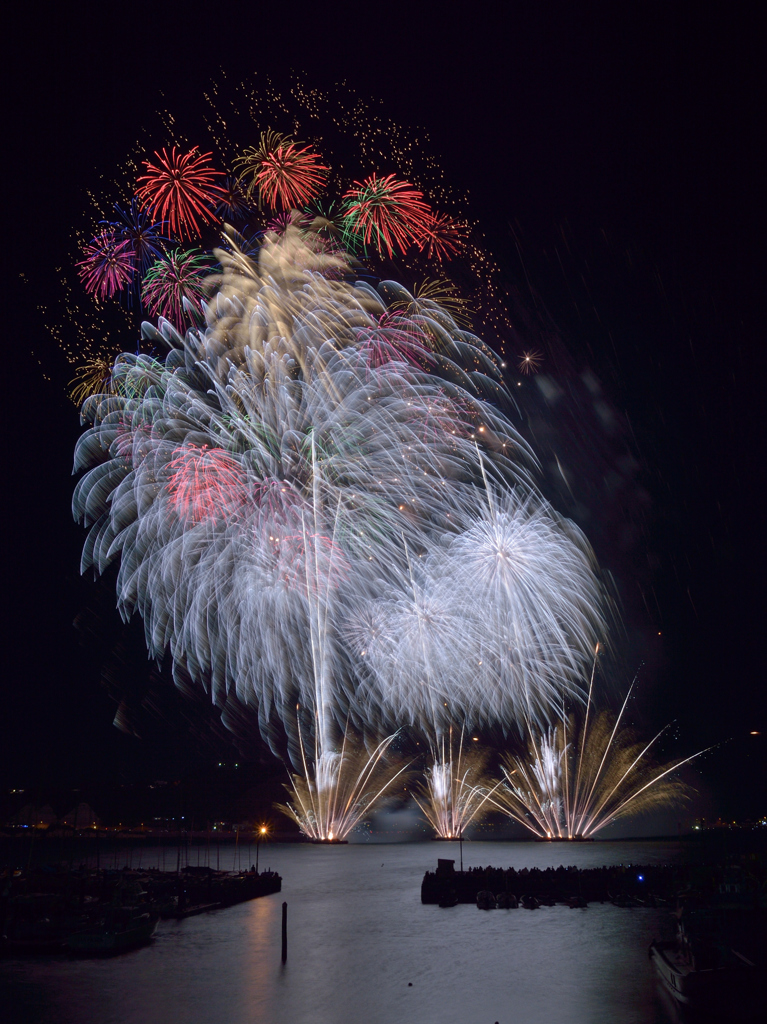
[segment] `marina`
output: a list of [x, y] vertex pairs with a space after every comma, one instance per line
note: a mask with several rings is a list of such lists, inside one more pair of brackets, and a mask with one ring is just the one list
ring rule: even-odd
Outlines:
[[[449, 910], [421, 902], [421, 883], [426, 871], [434, 872], [437, 848], [429, 842], [394, 843], [351, 842], [347, 845], [275, 844], [261, 850], [262, 861], [282, 877], [281, 892], [189, 917], [160, 919], [150, 944], [109, 958], [67, 954], [7, 955], [0, 961], [0, 996], [11, 1024], [42, 1024], [53, 1019], [64, 1024], [166, 1024], [169, 1020], [200, 1024], [220, 1019], [261, 1020], [282, 1024], [311, 1019], [316, 1024], [358, 1020], [362, 1011], [370, 1024], [438, 1020], [447, 1024], [524, 1021], [535, 1024], [669, 1024], [662, 988], [647, 954], [652, 941], [673, 941], [676, 925], [669, 906], [626, 908], [594, 901], [582, 913], [561, 902], [528, 915], [523, 909], [478, 913], [475, 904], [457, 903]], [[586, 877], [588, 871], [634, 864], [685, 871], [690, 852], [681, 842], [627, 842], [577, 844], [565, 858]], [[465, 842], [463, 851], [465, 872], [479, 875], [489, 862], [528, 876], [555, 874], [563, 859], [562, 846], [525, 842]], [[289, 944], [284, 965], [281, 958], [282, 903], [289, 903]], [[232, 867], [234, 848], [222, 848], [222, 867]]]

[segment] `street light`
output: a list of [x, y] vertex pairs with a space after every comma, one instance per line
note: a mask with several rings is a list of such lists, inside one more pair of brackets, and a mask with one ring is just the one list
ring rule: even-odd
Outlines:
[[256, 834], [256, 844], [257, 848], [256, 857], [256, 873], [258, 876], [259, 868], [259, 848], [261, 839], [266, 837], [268, 834], [268, 829], [265, 825], [261, 825]]

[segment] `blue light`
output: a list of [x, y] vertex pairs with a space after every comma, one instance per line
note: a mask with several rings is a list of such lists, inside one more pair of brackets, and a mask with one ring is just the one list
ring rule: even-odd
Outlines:
[[644, 877], [643, 875], [639, 875], [637, 880], [641, 882], [644, 881]]

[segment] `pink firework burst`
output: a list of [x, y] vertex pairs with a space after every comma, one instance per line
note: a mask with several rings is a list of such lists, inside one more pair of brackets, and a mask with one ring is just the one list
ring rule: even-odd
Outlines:
[[425, 249], [429, 258], [441, 262], [443, 258], [452, 256], [459, 252], [463, 244], [467, 231], [466, 226], [456, 221], [447, 215], [435, 213], [422, 230], [418, 243], [421, 249]]
[[108, 298], [132, 283], [135, 266], [135, 253], [130, 239], [121, 242], [113, 228], [105, 228], [99, 234], [83, 247], [85, 259], [77, 263], [78, 273], [87, 291], [100, 299]]
[[169, 154], [166, 149], [155, 153], [157, 164], [144, 161], [148, 173], [137, 179], [146, 183], [138, 189], [136, 195], [143, 209], [147, 209], [156, 220], [168, 222], [171, 233], [179, 237], [199, 236], [202, 224], [217, 222], [216, 208], [226, 196], [225, 190], [213, 183], [213, 179], [224, 174], [211, 166], [210, 153], [200, 154], [196, 146], [187, 153], [181, 153], [174, 145]]
[[387, 312], [378, 317], [375, 326], [361, 328], [358, 332], [358, 338], [368, 357], [371, 366], [380, 366], [391, 361], [405, 361], [415, 365], [425, 366], [429, 358], [429, 340], [426, 334], [408, 318], [397, 313]]
[[269, 538], [273, 545], [279, 574], [282, 580], [290, 589], [316, 594], [324, 594], [347, 578], [350, 567], [343, 549], [327, 535], [301, 532], [297, 534], [271, 534]]
[[187, 445], [177, 449], [169, 466], [171, 476], [167, 485], [170, 506], [179, 518], [196, 523], [220, 519], [230, 519], [241, 507], [246, 500], [247, 494], [240, 464], [224, 449], [213, 449], [206, 446]]
[[304, 499], [288, 481], [271, 478], [259, 482], [252, 488], [252, 498], [258, 509], [264, 522], [268, 521], [275, 526], [288, 527], [292, 530], [297, 528], [296, 524], [301, 522], [302, 510], [309, 514], [310, 510]]
[[354, 182], [354, 186], [344, 194], [344, 233], [362, 239], [365, 244], [373, 244], [380, 250], [386, 249], [390, 258], [397, 247], [402, 254], [412, 244], [423, 245], [434, 216], [422, 193], [407, 182], [398, 180], [393, 174], [380, 177], [374, 173], [362, 182]]
[[184, 299], [197, 306], [203, 294], [205, 281], [211, 269], [210, 260], [205, 254], [195, 250], [184, 251], [177, 249], [170, 251], [164, 259], [157, 260], [150, 268], [142, 281], [142, 300], [148, 311], [154, 315], [166, 317], [177, 325], [182, 324], [184, 313]]

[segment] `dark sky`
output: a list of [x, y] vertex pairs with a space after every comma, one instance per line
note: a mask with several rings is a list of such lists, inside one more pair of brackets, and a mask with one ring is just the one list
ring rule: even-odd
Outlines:
[[[382, 99], [386, 113], [403, 125], [424, 125], [454, 188], [472, 193], [472, 209], [495, 248], [531, 342], [548, 337], [583, 394], [583, 371], [589, 370], [621, 424], [621, 437], [637, 462], [615, 518], [606, 515], [598, 487], [591, 493], [592, 542], [618, 582], [626, 609], [625, 665], [646, 661], [641, 717], [647, 726], [677, 719], [679, 752], [730, 740], [700, 765], [704, 788], [724, 814], [765, 813], [763, 739], [748, 732], [767, 729], [762, 648], [764, 555], [762, 462], [764, 457], [764, 112], [763, 34], [756, 4], [501, 3], [443, 5], [316, 5], [306, 17], [300, 5], [146, 5], [23, 5], [12, 40], [6, 107], [4, 218], [7, 260], [6, 392], [10, 401], [5, 461], [4, 656], [0, 777], [4, 786], [164, 770], [196, 711], [138, 741], [112, 727], [115, 705], [98, 679], [110, 638], [110, 595], [101, 595], [104, 620], [88, 648], [71, 624], [95, 598], [93, 585], [77, 577], [82, 533], [70, 520], [71, 454], [79, 426], [63, 389], [67, 379], [37, 306], [52, 304], [60, 267], [70, 258], [73, 225], [82, 223], [86, 188], [115, 168], [157, 107], [190, 111], [220, 67], [234, 83], [259, 70], [283, 80], [292, 67], [322, 87], [344, 79], [361, 94]], [[558, 429], [589, 449], [588, 425], [580, 439], [576, 402]], [[204, 756], [225, 749], [225, 740], [214, 740]]]

